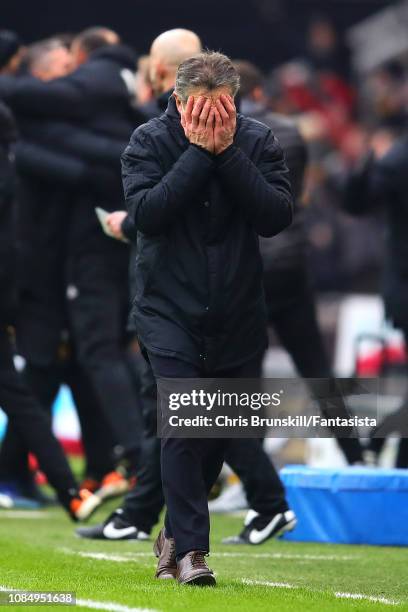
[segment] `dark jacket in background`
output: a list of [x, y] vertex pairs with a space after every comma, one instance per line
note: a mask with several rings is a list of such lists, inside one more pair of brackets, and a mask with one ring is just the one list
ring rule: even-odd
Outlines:
[[302, 194], [304, 176], [307, 160], [307, 151], [305, 143], [294, 121], [284, 116], [263, 110], [259, 110], [251, 113], [251, 117], [267, 125], [274, 133], [284, 153], [286, 164], [288, 168], [294, 203], [294, 218], [292, 224], [288, 228], [272, 239], [260, 237], [260, 248], [266, 274], [276, 272], [284, 272], [286, 269], [305, 265], [306, 249], [307, 241], [304, 229], [302, 212], [297, 204]]
[[[109, 157], [109, 146], [103, 146], [98, 150], [107, 157], [107, 165], [117, 178], [113, 186], [110, 179], [106, 189], [102, 174], [99, 183], [99, 193], [97, 198], [86, 190], [81, 190], [72, 210], [71, 225], [72, 248], [80, 250], [92, 240], [94, 248], [107, 244], [107, 239], [100, 236], [100, 228], [94, 212], [95, 204], [112, 211], [121, 207], [123, 192], [121, 184], [119, 151], [123, 151], [133, 130], [145, 119], [133, 105], [134, 93], [131, 80], [136, 64], [136, 54], [130, 49], [122, 45], [110, 45], [94, 51], [88, 61], [68, 76], [46, 83], [30, 78], [18, 79], [13, 89], [5, 79], [4, 94], [17, 113], [27, 122], [33, 119], [30, 129], [25, 131], [29, 142], [34, 141], [60, 153], [78, 154], [88, 160], [95, 159], [92, 145], [77, 141], [73, 143], [70, 132], [71, 126], [82, 129], [100, 137], [111, 139], [114, 144]], [[121, 245], [110, 246], [116, 251]], [[0, 97], [2, 89], [2, 79], [0, 79]]]
[[376, 162], [372, 156], [367, 157], [364, 163], [350, 176], [345, 194], [344, 205], [345, 209], [352, 214], [358, 215], [374, 211], [379, 207], [383, 207], [386, 214], [387, 224], [387, 232], [386, 243], [387, 253], [384, 272], [384, 296], [387, 316], [391, 318], [396, 325], [408, 330], [408, 136], [399, 139], [385, 156]]
[[168, 103], [169, 99], [175, 89], [170, 89], [162, 94], [156, 98], [154, 98], [139, 107], [140, 112], [143, 114], [146, 119], [146, 121], [157, 117], [167, 110]]
[[135, 69], [136, 56], [130, 49], [117, 45], [96, 50], [85, 64], [67, 77], [44, 83], [31, 77], [19, 77], [10, 86], [10, 79], [0, 78], [0, 96], [2, 91], [18, 114], [21, 136], [17, 149], [17, 166], [19, 173], [20, 226], [21, 241], [20, 290], [23, 298], [19, 316], [20, 344], [24, 354], [32, 353], [30, 347], [35, 347], [37, 361], [46, 362], [54, 356], [60, 341], [61, 331], [66, 325], [65, 300], [67, 273], [71, 278], [79, 271], [73, 258], [84, 252], [107, 252], [113, 264], [126, 271], [128, 263], [127, 247], [103, 235], [94, 210], [97, 205], [110, 210], [122, 207], [123, 195], [120, 173], [120, 157], [135, 126], [140, 123], [140, 115], [132, 106], [131, 76]]
[[14, 118], [9, 108], [0, 101], [0, 325], [10, 323], [14, 315], [15, 301], [15, 260], [16, 238], [15, 215], [16, 211], [15, 192], [14, 159], [14, 154], [12, 148], [17, 136]]
[[259, 250], [258, 235], [273, 236], [291, 224], [292, 208], [289, 182], [282, 152], [271, 130], [260, 123], [239, 115], [233, 145], [221, 155], [216, 157], [186, 140], [174, 99], [170, 98], [167, 112], [136, 130], [122, 158], [123, 176], [127, 207], [137, 229], [136, 288], [134, 315], [137, 333], [143, 346], [154, 354], [171, 356], [213, 369], [229, 368], [244, 362], [263, 351], [267, 343], [265, 306], [262, 285], [262, 268]]
[[[304, 176], [307, 160], [307, 151], [305, 143], [294, 121], [289, 118], [269, 111], [260, 106], [251, 105], [248, 109], [248, 114], [268, 126], [276, 136], [284, 153], [286, 164], [288, 168], [294, 202], [294, 216], [292, 224], [278, 235], [272, 238], [260, 237], [260, 250], [263, 264], [265, 293], [269, 318], [273, 318], [274, 314], [299, 299], [303, 299], [305, 292], [309, 290], [309, 278], [307, 262], [307, 239], [304, 222], [304, 212], [298, 203], [302, 193]], [[241, 103], [245, 106], [246, 100]]]
[[134, 93], [130, 80], [131, 73], [135, 71], [137, 57], [131, 49], [122, 45], [108, 45], [93, 52], [88, 60], [72, 73], [64, 77], [47, 82], [43, 82], [30, 78], [18, 79], [16, 86], [10, 87], [10, 79], [0, 79], [0, 96], [2, 91], [2, 85], [4, 81], [4, 93], [7, 99], [15, 110], [28, 116], [45, 117], [49, 120], [54, 119], [63, 119], [67, 121], [80, 121], [85, 128], [115, 138], [126, 138], [130, 124], [138, 124], [142, 119], [140, 113], [131, 103]]

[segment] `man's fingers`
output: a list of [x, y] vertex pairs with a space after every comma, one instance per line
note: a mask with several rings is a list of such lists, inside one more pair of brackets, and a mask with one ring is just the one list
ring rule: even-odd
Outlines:
[[226, 110], [230, 116], [234, 116], [236, 113], [236, 109], [235, 105], [231, 96], [223, 95], [220, 96], [220, 97], [223, 104]]
[[194, 97], [189, 95], [184, 113], [185, 117], [185, 121], [188, 123], [191, 123], [191, 117], [192, 111], [194, 107]]
[[203, 96], [200, 96], [195, 104], [191, 114], [191, 120], [193, 128], [194, 128], [198, 127], [200, 115], [206, 100]]
[[228, 121], [229, 117], [229, 116], [225, 108], [220, 99], [217, 99], [216, 102], [216, 107], [221, 117], [223, 123], [225, 123]]
[[214, 114], [215, 128], [221, 128], [222, 126], [222, 119], [220, 114], [217, 108], [214, 108]]
[[208, 117], [211, 109], [211, 105], [212, 105], [211, 99], [207, 98], [205, 103], [202, 109], [199, 119], [199, 123], [201, 127], [205, 128], [207, 120]]
[[206, 128], [209, 129], [213, 128], [214, 127], [215, 117], [215, 111], [214, 107], [211, 107], [211, 110], [209, 111], [206, 123]]

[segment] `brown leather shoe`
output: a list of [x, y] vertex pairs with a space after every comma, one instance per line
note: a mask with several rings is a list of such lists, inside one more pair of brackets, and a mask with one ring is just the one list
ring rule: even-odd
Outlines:
[[165, 529], [163, 526], [154, 544], [153, 549], [155, 556], [159, 559], [155, 576], [159, 579], [176, 579], [177, 568], [175, 546], [175, 542], [173, 538], [167, 538], [165, 534]]
[[185, 584], [203, 586], [215, 586], [216, 582], [215, 577], [211, 569], [208, 567], [205, 559], [206, 553], [202, 551], [189, 551], [177, 564], [177, 577], [179, 584]]

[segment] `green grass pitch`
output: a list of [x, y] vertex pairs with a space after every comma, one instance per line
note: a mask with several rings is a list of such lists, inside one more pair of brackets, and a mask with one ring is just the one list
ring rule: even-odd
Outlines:
[[[214, 611], [230, 612], [286, 611], [367, 610], [391, 609], [408, 611], [408, 553], [405, 549], [311, 544], [270, 541], [260, 546], [225, 546], [220, 543], [222, 537], [239, 531], [243, 518], [229, 516], [212, 518], [212, 553], [208, 561], [218, 576], [217, 588], [197, 588], [159, 582], [153, 578], [155, 563], [151, 543], [84, 541], [73, 536], [74, 527], [59, 508], [33, 513], [31, 518], [23, 518], [10, 511], [0, 511], [0, 587], [42, 591], [74, 591], [78, 600], [77, 610], [101, 609], [123, 612], [146, 610], [166, 612]], [[117, 505], [112, 502], [99, 510], [92, 522], [100, 521]], [[41, 610], [56, 606], [36, 606], [31, 609]]]

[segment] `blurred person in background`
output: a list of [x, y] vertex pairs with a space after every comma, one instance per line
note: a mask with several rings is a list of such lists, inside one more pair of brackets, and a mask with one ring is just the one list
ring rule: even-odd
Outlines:
[[309, 162], [305, 177], [304, 202], [305, 206], [304, 219], [308, 242], [308, 261], [312, 285], [315, 290], [321, 294], [330, 292], [377, 293], [379, 285], [379, 271], [383, 255], [381, 236], [382, 228], [380, 220], [376, 218], [352, 218], [342, 210], [343, 185], [345, 177], [364, 149], [367, 138], [367, 130], [363, 127], [355, 124], [344, 139], [341, 146], [334, 148], [323, 131], [312, 134], [306, 124], [310, 121], [310, 117], [301, 116], [299, 125], [307, 140], [309, 153]]
[[347, 80], [350, 78], [350, 53], [342, 38], [329, 18], [325, 16], [316, 16], [311, 21], [308, 28], [305, 52], [306, 57], [316, 71], [335, 74]]
[[329, 139], [336, 146], [340, 145], [353, 125], [353, 114], [355, 110], [355, 90], [350, 80], [350, 55], [344, 40], [328, 17], [322, 15], [312, 18], [309, 25], [303, 54], [277, 68], [276, 72], [284, 103], [292, 113], [314, 113], [318, 116]]
[[[310, 275], [313, 288], [321, 292], [374, 292], [378, 290], [379, 269], [382, 257], [381, 238], [381, 227], [377, 219], [352, 219], [344, 213], [341, 206], [344, 177], [365, 148], [368, 130], [364, 122], [355, 120], [360, 109], [355, 105], [359, 98], [350, 83], [333, 71], [322, 71], [302, 58], [280, 67], [271, 74], [267, 82], [268, 89], [271, 93], [268, 106], [284, 114], [295, 115], [300, 130], [307, 144], [309, 161], [305, 174], [305, 186], [303, 200], [305, 204], [304, 222], [308, 243], [307, 255], [309, 262]], [[362, 107], [360, 116], [365, 120], [367, 115]], [[359, 91], [363, 83], [358, 81]]]
[[7, 30], [0, 30], [0, 75], [12, 75], [17, 73], [19, 69], [25, 53], [25, 49], [18, 35], [14, 32]]
[[[11, 332], [8, 326], [14, 322], [16, 303], [16, 218], [15, 182], [12, 146], [16, 140], [17, 132], [13, 116], [7, 106], [0, 102], [0, 406], [5, 412], [12, 426], [22, 438], [27, 446], [36, 456], [50, 483], [56, 491], [60, 501], [73, 520], [83, 520], [89, 517], [100, 503], [100, 499], [88, 491], [79, 489], [59, 443], [52, 434], [51, 421], [46, 415], [43, 407], [32, 396], [14, 365], [14, 353]], [[13, 492], [9, 495], [7, 489], [0, 492], [0, 507], [9, 508], [14, 506]]]
[[[150, 366], [142, 359], [139, 365], [141, 380], [143, 410], [145, 426], [144, 452], [144, 466], [139, 474], [137, 487], [133, 488], [126, 497], [123, 504], [117, 509], [100, 525], [78, 530], [77, 534], [84, 538], [120, 540], [134, 539], [143, 540], [149, 537], [150, 532], [159, 519], [164, 503], [160, 471], [160, 442], [157, 437], [156, 410], [156, 386]], [[198, 37], [192, 32], [180, 29], [164, 33], [153, 42], [150, 55], [139, 59], [136, 80], [136, 97], [142, 112], [147, 119], [160, 114], [167, 107], [168, 99], [172, 92], [177, 68], [172, 61], [166, 61], [166, 52], [184, 59], [201, 50], [201, 43]], [[120, 241], [127, 240], [134, 243], [131, 252], [135, 249], [135, 231], [126, 211], [118, 210], [107, 216], [107, 223], [115, 237]], [[131, 257], [130, 290], [132, 299], [135, 293], [133, 267], [134, 257]], [[151, 71], [151, 55], [154, 50], [154, 62], [159, 66], [158, 70]], [[172, 86], [163, 93], [163, 82], [167, 84], [170, 79]], [[136, 332], [133, 324], [129, 320], [129, 329]], [[158, 91], [159, 104], [153, 94]], [[157, 82], [151, 80], [151, 74]]]
[[[383, 294], [386, 317], [404, 334], [405, 346], [408, 346], [408, 169], [408, 141], [407, 116], [401, 128], [403, 134], [393, 139], [385, 130], [380, 130], [372, 136], [372, 151], [364, 156], [349, 177], [344, 199], [344, 208], [353, 215], [371, 214], [381, 207], [385, 212], [387, 226], [386, 243], [386, 256], [383, 274]], [[408, 397], [406, 396], [399, 410], [384, 419], [371, 434], [371, 440], [368, 448], [376, 455], [380, 452], [385, 437], [396, 434], [401, 436], [395, 465], [400, 468], [408, 468]]]
[[[70, 213], [79, 186], [92, 190], [91, 181], [99, 180], [97, 168], [90, 169], [90, 162], [50, 149], [45, 137], [55, 130], [59, 133], [60, 126], [47, 122], [46, 129], [31, 118], [19, 116], [20, 138], [15, 150], [18, 173], [19, 243], [18, 287], [19, 297], [15, 318], [18, 350], [25, 360], [24, 377], [35, 396], [49, 412], [63, 382], [70, 386], [79, 415], [87, 463], [85, 485], [93, 489], [114, 466], [111, 456], [114, 440], [89, 382], [76, 361], [72, 344], [69, 340], [64, 283]], [[7, 428], [0, 453], [0, 489], [14, 490], [19, 497], [29, 500], [29, 505], [47, 503], [47, 499], [35, 485], [28, 469], [28, 454], [24, 442], [12, 426]], [[36, 43], [29, 47], [24, 58], [24, 70], [44, 82], [68, 74], [73, 68], [72, 55], [57, 38]], [[72, 140], [84, 140], [88, 146], [91, 135], [75, 132], [72, 127], [68, 132]], [[96, 141], [93, 146], [96, 150], [107, 143]], [[108, 171], [102, 167], [99, 171], [99, 175]]]
[[137, 64], [136, 81], [135, 85], [136, 89], [136, 99], [139, 106], [146, 105], [154, 99], [154, 93], [150, 77], [150, 55], [140, 56]]
[[167, 109], [168, 100], [173, 91], [178, 66], [183, 60], [200, 52], [202, 47], [199, 37], [192, 31], [179, 28], [161, 33], [152, 43], [149, 56], [149, 77], [154, 96], [150, 101], [141, 106], [141, 110], [148, 119], [158, 116]]
[[353, 124], [353, 114], [355, 107], [355, 92], [348, 82], [343, 80], [333, 73], [320, 73], [301, 61], [294, 61], [280, 67], [277, 71], [277, 78], [282, 99], [281, 104], [285, 107], [289, 108], [292, 114], [301, 113], [313, 113], [318, 117], [330, 143], [335, 146], [339, 146]]
[[[260, 247], [264, 268], [264, 284], [269, 323], [276, 332], [281, 343], [291, 357], [299, 374], [307, 380], [313, 395], [313, 379], [332, 379], [333, 375], [317, 320], [315, 298], [311, 286], [307, 258], [308, 247], [304, 224], [304, 213], [300, 200], [302, 195], [304, 175], [307, 163], [307, 150], [306, 145], [294, 121], [287, 117], [268, 111], [263, 76], [256, 66], [246, 61], [236, 61], [235, 65], [241, 80], [241, 107], [243, 113], [269, 126], [277, 137], [285, 153], [285, 159], [288, 166], [294, 201], [294, 220], [292, 225], [273, 239], [260, 237]], [[348, 463], [353, 464], [363, 463], [362, 447], [358, 439], [350, 438], [348, 432], [343, 433], [337, 429], [333, 431]], [[350, 417], [340, 395], [335, 413], [344, 418]], [[319, 403], [322, 413], [326, 416], [334, 415], [322, 399]]]
[[73, 56], [60, 39], [51, 39], [46, 41], [40, 42], [32, 45], [28, 48], [24, 58], [24, 67], [26, 71], [34, 77], [42, 81], [48, 81], [65, 76], [71, 72], [74, 68]]
[[359, 114], [361, 119], [366, 125], [377, 127], [380, 125], [386, 125], [395, 130], [401, 129], [404, 119], [408, 102], [408, 81], [406, 71], [403, 62], [395, 60], [387, 63], [368, 73], [362, 80], [359, 86], [358, 94], [359, 104]]
[[[127, 337], [125, 327], [128, 308], [128, 252], [126, 246], [110, 239], [102, 234], [94, 211], [96, 204], [108, 210], [117, 207], [122, 198], [119, 158], [129, 134], [140, 121], [140, 115], [134, 108], [134, 75], [136, 56], [131, 49], [119, 43], [117, 34], [105, 28], [90, 28], [77, 36], [72, 43], [73, 60], [81, 65], [68, 76], [44, 83], [33, 79], [19, 79], [11, 90], [9, 83], [5, 83], [6, 94], [19, 116], [35, 117], [37, 129], [51, 153], [71, 153], [90, 162], [93, 178], [92, 189], [83, 188], [83, 183], [79, 185], [70, 204], [64, 280], [70, 334], [80, 366], [90, 382], [117, 444], [115, 448], [115, 463], [120, 466], [102, 482], [99, 494], [104, 496], [113, 490], [124, 492], [140, 463], [141, 425], [138, 394], [127, 359]], [[95, 172], [95, 161], [105, 167], [103, 172]], [[101, 144], [95, 149], [95, 137]]]
[[[88, 28], [73, 38], [71, 44], [71, 51], [75, 66], [78, 67], [88, 62], [90, 58], [90, 55], [106, 46], [110, 47], [112, 45], [115, 50], [121, 43], [120, 36], [114, 31], [108, 28], [95, 26]], [[128, 57], [130, 49], [124, 54]], [[118, 55], [121, 55], [120, 50]], [[133, 68], [136, 68], [133, 63]]]
[[[138, 364], [141, 388], [141, 396], [144, 421], [144, 465], [138, 475], [137, 485], [127, 495], [122, 505], [118, 508], [101, 524], [77, 531], [78, 535], [87, 538], [119, 540], [136, 539], [146, 539], [157, 522], [164, 505], [164, 500], [160, 470], [160, 441], [157, 437], [156, 412], [157, 408], [156, 385], [150, 365], [142, 358]], [[177, 29], [162, 34], [154, 40], [151, 49], [155, 68], [152, 70], [151, 54], [144, 63], [143, 70], [149, 69], [149, 81], [153, 91], [157, 92], [158, 100], [153, 99], [139, 107], [147, 119], [159, 115], [167, 108], [168, 100], [173, 90], [177, 68], [174, 64], [174, 57], [181, 61], [201, 51], [201, 42], [196, 34], [187, 30]], [[127, 240], [131, 243], [130, 272], [130, 295], [132, 301], [136, 292], [134, 268], [135, 263], [136, 237], [135, 227], [125, 210], [116, 210], [107, 217], [107, 223], [115, 237], [120, 241]], [[132, 333], [136, 333], [135, 325], [130, 319], [128, 327]], [[165, 56], [171, 54], [168, 62]]]

